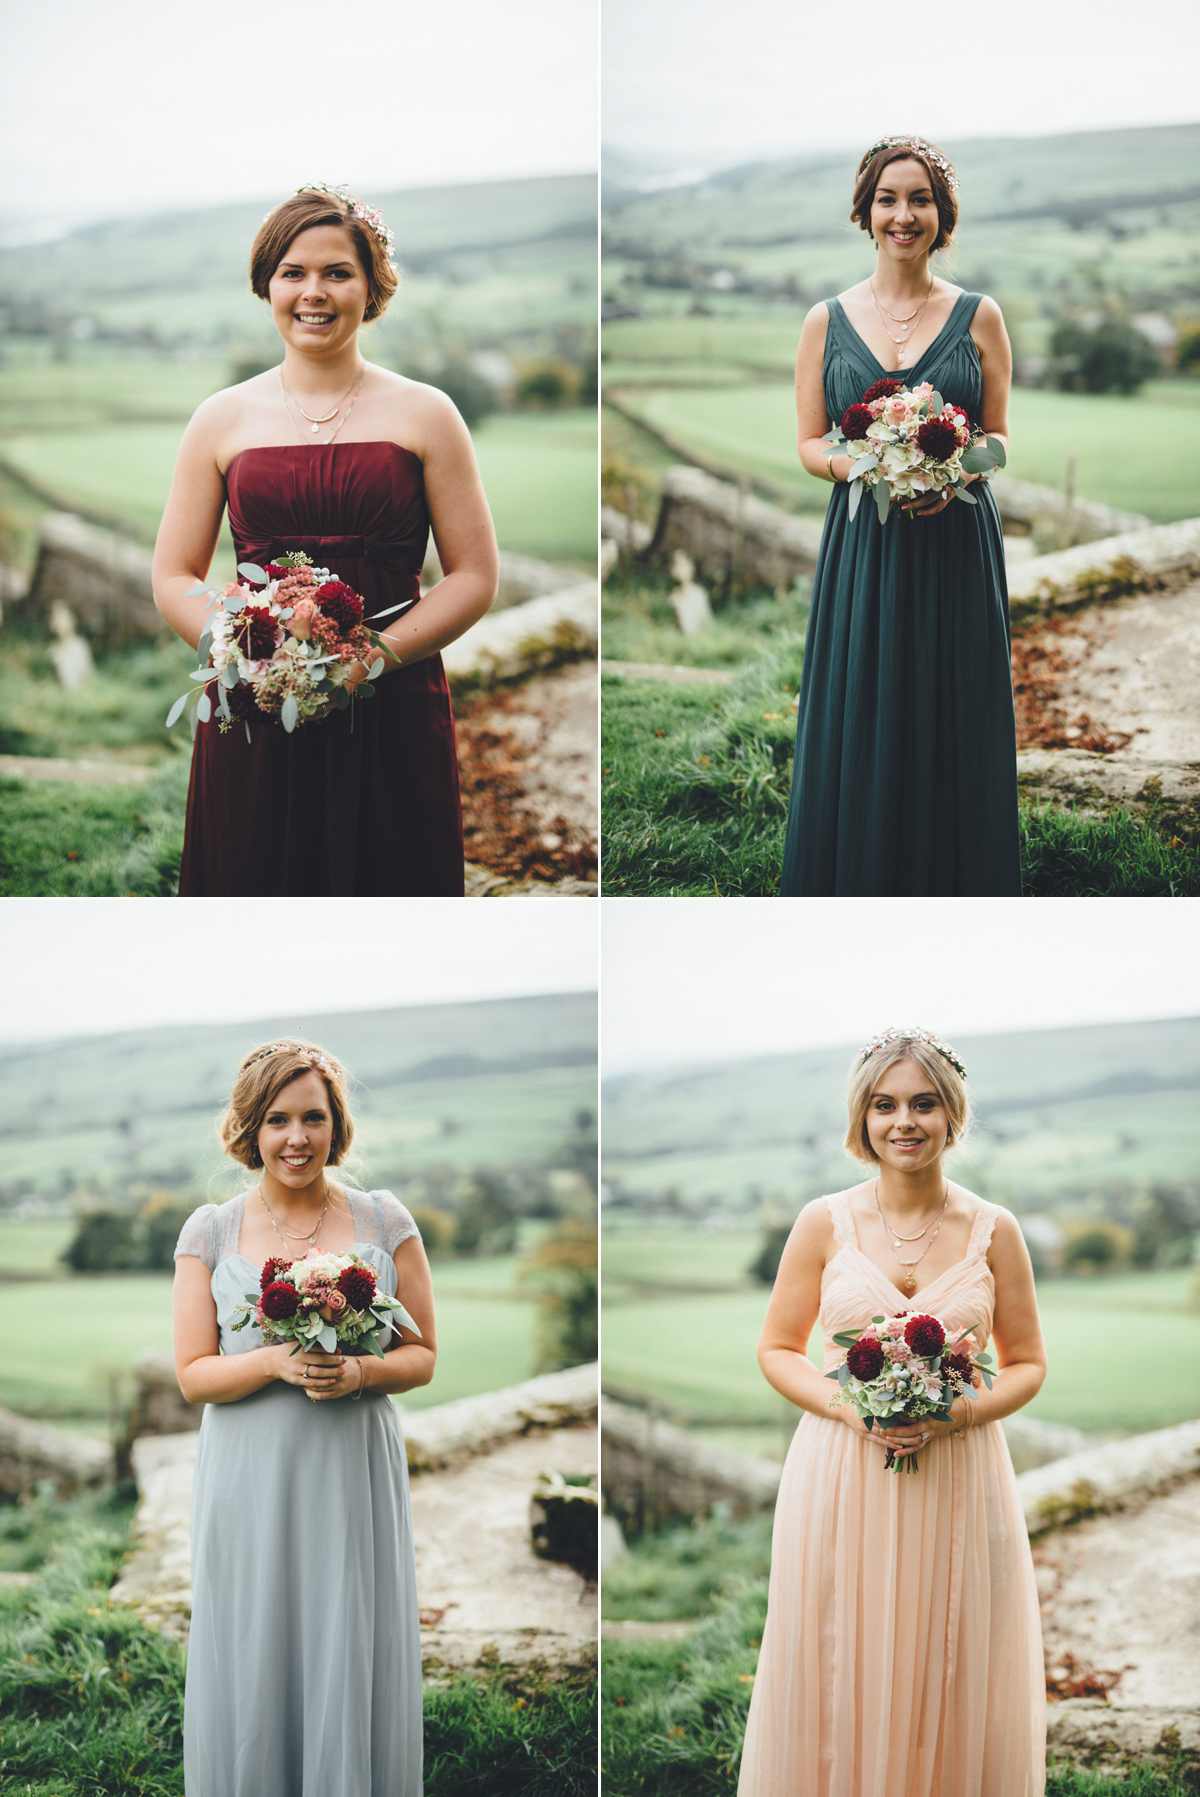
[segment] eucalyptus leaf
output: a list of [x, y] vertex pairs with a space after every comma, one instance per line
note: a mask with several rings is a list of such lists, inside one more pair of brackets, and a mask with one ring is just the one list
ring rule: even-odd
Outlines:
[[855, 516], [861, 502], [864, 489], [862, 482], [853, 482], [850, 486], [848, 505], [848, 518], [852, 520]]
[[202, 582], [187, 591], [186, 597], [200, 596], [206, 593], [210, 593], [214, 590]]
[[1006, 465], [1006, 453], [1003, 443], [997, 438], [989, 435], [986, 439], [987, 446], [996, 457], [997, 465], [1003, 469]]
[[230, 661], [221, 671], [218, 677], [219, 683], [223, 688], [231, 688], [238, 684], [238, 674], [237, 663]]
[[289, 693], [284, 700], [281, 712], [281, 721], [285, 730], [290, 733], [295, 730], [298, 719], [298, 706], [294, 695]]
[[940, 416], [944, 409], [944, 402], [942, 396], [935, 390], [930, 398], [930, 411], [932, 416]]
[[223, 603], [226, 612], [232, 615], [237, 613], [244, 607], [245, 601], [243, 596], [237, 593], [225, 596]]
[[206, 612], [212, 610], [221, 598], [220, 592], [213, 592], [212, 596], [209, 600], [205, 608]]
[[252, 737], [248, 722], [243, 720], [244, 724], [246, 739], [248, 743], [252, 743]]
[[868, 455], [854, 461], [848, 480], [853, 481], [874, 470], [878, 465], [878, 458], [872, 455]]
[[881, 524], [886, 522], [890, 505], [891, 495], [886, 481], [881, 480], [875, 485], [874, 493], [878, 516]]
[[212, 714], [212, 701], [206, 691], [200, 695], [195, 708], [195, 714], [199, 722], [208, 722]]
[[395, 605], [371, 615], [367, 622], [373, 622], [389, 616], [406, 608], [411, 602], [400, 602]]
[[964, 502], [974, 506], [978, 504], [976, 497], [966, 488], [957, 486], [951, 489], [954, 496]]
[[175, 701], [166, 718], [166, 727], [171, 728], [181, 715], [190, 695], [186, 693]]
[[337, 1346], [336, 1328], [331, 1324], [324, 1324], [320, 1330], [318, 1338], [322, 1349], [329, 1353], [335, 1353]]
[[866, 1428], [869, 1432], [872, 1430], [876, 1419], [871, 1415], [867, 1415], [863, 1420]]
[[281, 608], [278, 615], [282, 619], [291, 618], [294, 614], [294, 607]]
[[340, 686], [336, 689], [335, 700], [335, 704], [339, 710], [343, 710], [350, 704], [350, 695], [344, 686]]
[[382, 657], [376, 657], [372, 662], [368, 670], [369, 678], [374, 681], [381, 675], [384, 670], [385, 664]]
[[207, 666], [189, 672], [189, 679], [195, 681], [206, 682], [212, 678], [213, 669]]
[[217, 708], [218, 715], [222, 717], [228, 722], [232, 722], [232, 714], [229, 707], [227, 692], [224, 687], [220, 687]]
[[193, 743], [195, 742], [197, 723], [195, 707], [188, 711], [189, 730], [191, 739]]
[[376, 1357], [382, 1360], [384, 1357], [384, 1352], [373, 1334], [367, 1333], [361, 1339], [363, 1345]]
[[1001, 464], [988, 447], [981, 444], [974, 444], [964, 451], [961, 460], [961, 466], [967, 473], [982, 473], [990, 471]]
[[357, 692], [363, 697], [368, 698], [374, 696], [374, 686], [369, 682], [360, 682], [357, 688]]
[[267, 576], [264, 570], [254, 563], [238, 563], [237, 570], [240, 575], [258, 584], [267, 584]]
[[211, 649], [213, 638], [212, 628], [207, 625], [200, 638], [197, 647], [197, 658], [202, 661]]

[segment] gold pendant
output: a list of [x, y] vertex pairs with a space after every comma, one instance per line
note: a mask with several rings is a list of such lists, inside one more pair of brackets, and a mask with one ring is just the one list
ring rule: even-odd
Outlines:
[[915, 1291], [916, 1284], [914, 1276], [910, 1273], [904, 1280], [904, 1289], [910, 1294]]

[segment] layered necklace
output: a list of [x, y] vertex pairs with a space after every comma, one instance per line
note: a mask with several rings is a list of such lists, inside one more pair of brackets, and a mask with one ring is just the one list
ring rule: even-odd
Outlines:
[[292, 400], [303, 418], [308, 421], [311, 436], [317, 436], [321, 428], [336, 418], [348, 399], [349, 403], [342, 418], [321, 447], [332, 443], [345, 424], [354, 408], [358, 392], [366, 373], [368, 365], [364, 362], [354, 383], [348, 388], [332, 411], [323, 417], [312, 416], [305, 411], [298, 398], [288, 387], [284, 380], [281, 364], [279, 370], [279, 377], [283, 401], [290, 420], [300, 436], [302, 442], [308, 441], [308, 436], [296, 420], [292, 410]]
[[279, 1224], [266, 1200], [265, 1195], [260, 1188], [258, 1194], [276, 1231], [290, 1259], [306, 1257], [296, 1255], [290, 1246], [289, 1237], [294, 1241], [306, 1241], [310, 1250], [315, 1246], [317, 1236], [322, 1225], [329, 1207], [329, 1194], [327, 1189], [325, 1202], [314, 1229], [308, 1234], [285, 1231]]
[[[880, 1204], [879, 1195], [879, 1182], [877, 1178], [874, 1184], [874, 1200], [882, 1226], [889, 1236], [893, 1253], [899, 1265], [906, 1270], [901, 1281], [901, 1288], [911, 1295], [916, 1289], [916, 1277], [912, 1269], [919, 1265], [936, 1240], [948, 1201], [948, 1182], [944, 1182], [944, 1192], [942, 1204], [936, 1215], [928, 1220], [922, 1229], [911, 1235], [904, 1235], [886, 1223]], [[916, 1242], [926, 1234], [933, 1224], [933, 1233], [920, 1254], [912, 1260], [902, 1260], [899, 1250], [902, 1245]]]
[[[878, 299], [875, 293], [873, 282], [869, 282], [869, 290], [879, 319], [888, 337], [899, 350], [898, 365], [902, 365], [912, 335], [919, 325], [933, 292], [933, 279], [931, 275], [929, 288], [923, 302], [911, 313], [902, 317], [891, 313]], [[895, 336], [889, 327], [889, 320], [900, 328], [901, 336]]]

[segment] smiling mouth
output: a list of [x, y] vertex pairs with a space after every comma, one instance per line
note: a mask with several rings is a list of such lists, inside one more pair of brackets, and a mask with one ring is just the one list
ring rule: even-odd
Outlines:
[[294, 1167], [300, 1167], [308, 1164], [312, 1156], [307, 1154], [302, 1156], [292, 1156], [284, 1155], [280, 1157], [284, 1164]]
[[296, 313], [295, 317], [299, 323], [310, 326], [323, 326], [333, 322], [335, 315], [323, 314], [307, 314]]
[[924, 1145], [924, 1138], [893, 1138], [891, 1146], [899, 1148], [918, 1148]]
[[915, 230], [907, 231], [899, 231], [893, 230], [888, 233], [895, 241], [905, 242], [917, 240], [921, 232]]

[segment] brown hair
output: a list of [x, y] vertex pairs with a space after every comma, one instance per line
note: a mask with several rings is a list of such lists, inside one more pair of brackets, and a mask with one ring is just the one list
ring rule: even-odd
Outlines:
[[229, 1103], [217, 1126], [222, 1148], [232, 1158], [252, 1169], [262, 1165], [256, 1139], [267, 1115], [282, 1089], [297, 1077], [313, 1071], [321, 1076], [328, 1090], [333, 1128], [328, 1166], [338, 1166], [352, 1143], [355, 1127], [349, 1110], [345, 1070], [325, 1051], [300, 1039], [286, 1038], [262, 1046], [245, 1057], [236, 1076]]
[[964, 1079], [943, 1055], [927, 1043], [917, 1039], [901, 1039], [877, 1050], [864, 1061], [857, 1061], [852, 1069], [847, 1097], [848, 1125], [844, 1146], [854, 1158], [869, 1165], [878, 1163], [878, 1157], [870, 1146], [866, 1118], [872, 1094], [882, 1074], [890, 1067], [904, 1060], [910, 1060], [921, 1068], [940, 1097], [948, 1116], [949, 1126], [947, 1149], [958, 1147], [967, 1135], [971, 1122], [969, 1097]]
[[931, 249], [935, 252], [949, 244], [957, 224], [958, 214], [957, 200], [944, 171], [933, 158], [943, 154], [935, 144], [925, 146], [932, 155], [925, 154], [920, 147], [909, 147], [902, 144], [883, 148], [863, 156], [858, 167], [850, 217], [864, 231], [871, 235], [870, 216], [875, 194], [885, 167], [898, 160], [915, 159], [925, 168], [939, 217], [939, 233]]
[[266, 217], [253, 242], [249, 271], [252, 290], [260, 299], [268, 300], [270, 280], [296, 237], [303, 231], [321, 225], [341, 226], [351, 234], [367, 281], [368, 299], [363, 321], [369, 323], [381, 316], [398, 289], [399, 279], [382, 239], [351, 207], [349, 201], [321, 192], [303, 191], [282, 202]]

